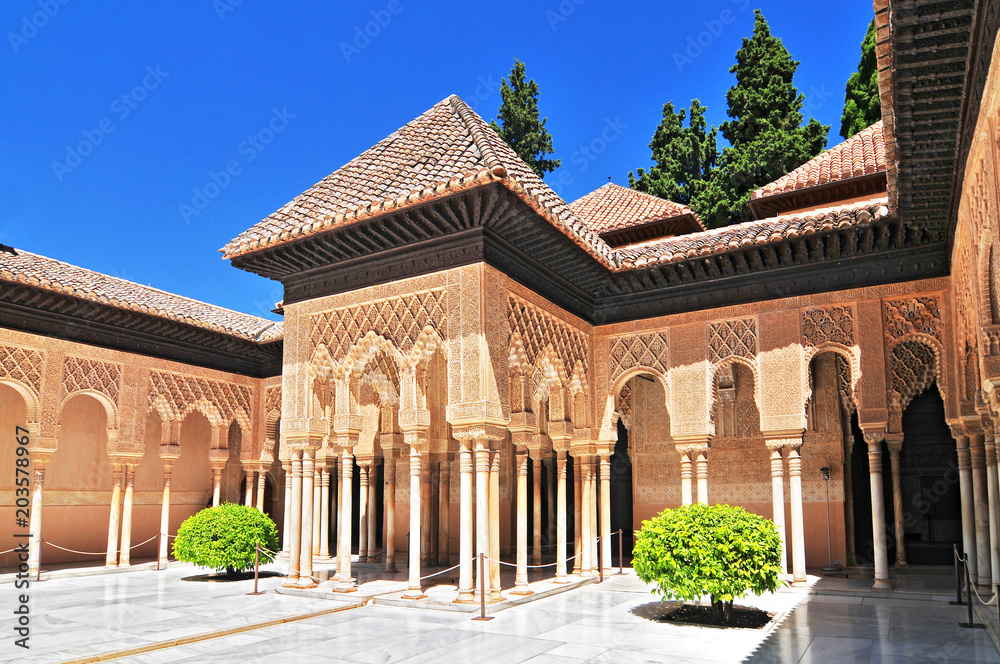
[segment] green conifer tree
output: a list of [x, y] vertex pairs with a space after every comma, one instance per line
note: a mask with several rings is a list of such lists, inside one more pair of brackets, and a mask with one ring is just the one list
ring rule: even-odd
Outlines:
[[496, 120], [491, 122], [491, 126], [516, 153], [541, 177], [559, 167], [561, 160], [544, 158], [553, 153], [552, 138], [545, 128], [546, 118], [540, 118], [537, 102], [538, 94], [538, 86], [534, 79], [525, 81], [525, 64], [516, 59], [509, 78], [502, 79], [500, 92], [502, 100]]
[[874, 20], [871, 21], [862, 44], [862, 53], [857, 72], [852, 73], [846, 84], [845, 103], [842, 117], [841, 136], [846, 139], [856, 134], [881, 119], [881, 106], [879, 94], [875, 42], [876, 33]]

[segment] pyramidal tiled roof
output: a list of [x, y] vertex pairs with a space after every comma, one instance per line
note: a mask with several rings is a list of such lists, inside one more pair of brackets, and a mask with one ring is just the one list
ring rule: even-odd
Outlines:
[[453, 94], [434, 106], [325, 178], [278, 210], [228, 243], [222, 250], [225, 258], [232, 258], [298, 238], [323, 232], [493, 181], [499, 181], [577, 244], [608, 267], [614, 267], [612, 249], [574, 213], [567, 204], [544, 183], [475, 112]]
[[752, 192], [751, 201], [774, 195], [886, 171], [885, 144], [883, 133], [883, 123], [881, 120], [826, 151], [784, 176]]
[[198, 301], [21, 250], [17, 250], [19, 255], [0, 252], [0, 281], [24, 284], [118, 308], [139, 312], [213, 330], [220, 333], [262, 343], [282, 339], [283, 323], [269, 320]]
[[657, 264], [678, 262], [709, 255], [725, 253], [753, 245], [762, 245], [827, 231], [868, 224], [888, 214], [887, 199], [884, 193], [880, 198], [849, 205], [836, 206], [817, 210], [804, 214], [791, 214], [714, 229], [699, 233], [677, 236], [620, 249], [616, 253], [621, 269], [634, 269]]
[[603, 234], [658, 221], [690, 214], [699, 229], [705, 230], [689, 207], [609, 182], [601, 187], [569, 204], [570, 209], [594, 231], [599, 234]]

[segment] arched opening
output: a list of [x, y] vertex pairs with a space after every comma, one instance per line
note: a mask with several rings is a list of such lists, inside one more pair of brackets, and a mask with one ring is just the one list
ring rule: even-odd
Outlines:
[[[27, 419], [28, 406], [21, 394], [11, 386], [0, 383], [0, 431], [5, 432], [0, 438], [0, 454], [12, 465], [17, 457], [15, 448], [18, 444], [14, 435], [17, 426], [26, 428], [28, 424]], [[16, 495], [15, 470], [9, 466], [9, 471], [0, 473], [0, 511], [6, 514], [14, 515]], [[0, 529], [0, 552], [14, 549], [20, 542], [14, 538], [11, 528]], [[0, 555], [0, 568], [5, 571], [16, 567], [19, 561], [17, 552]], [[30, 465], [26, 470], [31, 471]]]
[[614, 565], [631, 565], [634, 538], [627, 536], [635, 527], [633, 521], [633, 469], [628, 447], [628, 430], [620, 418], [617, 424], [617, 442], [610, 460], [611, 480], [611, 529], [612, 533], [622, 530], [621, 549], [621, 561], [618, 557], [619, 553], [615, 540], [612, 543], [612, 556]]
[[227, 442], [228, 457], [222, 472], [220, 487], [220, 503], [231, 503], [244, 504], [246, 481], [246, 473], [241, 463], [241, 457], [243, 441], [243, 431], [235, 419], [228, 427]]
[[182, 422], [180, 430], [180, 453], [175, 463], [172, 475], [170, 522], [169, 532], [175, 532], [183, 520], [212, 503], [213, 477], [208, 454], [211, 448], [213, 431], [210, 421], [200, 412], [192, 410]]
[[[139, 544], [159, 533], [163, 480], [163, 464], [159, 454], [159, 448], [163, 426], [159, 415], [154, 412], [147, 415], [145, 423], [144, 453], [135, 469], [133, 512], [131, 539], [132, 544]], [[130, 556], [132, 564], [139, 560], [156, 558], [158, 548], [158, 538], [132, 549]]]

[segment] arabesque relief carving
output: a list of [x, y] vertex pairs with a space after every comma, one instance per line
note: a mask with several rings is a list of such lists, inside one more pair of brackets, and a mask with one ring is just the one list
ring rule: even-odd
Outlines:
[[757, 318], [742, 318], [740, 319], [721, 321], [709, 323], [708, 328], [710, 360], [713, 364], [732, 356], [754, 359], [757, 353]]
[[611, 341], [609, 356], [610, 379], [612, 383], [625, 372], [636, 367], [646, 367], [657, 370], [665, 376], [667, 372], [667, 354], [668, 346], [665, 333], [661, 332], [654, 332], [645, 334], [615, 337]]
[[827, 342], [837, 343], [849, 347], [854, 345], [854, 315], [853, 308], [849, 306], [834, 306], [822, 308], [807, 309], [802, 311], [802, 330], [803, 338], [807, 347], [815, 347]]
[[22, 382], [32, 387], [37, 395], [40, 391], [44, 360], [44, 355], [42, 351], [4, 345], [0, 345], [0, 368], [3, 376]]
[[899, 339], [907, 335], [917, 333], [941, 339], [942, 317], [938, 296], [921, 296], [917, 297], [883, 301], [886, 337], [891, 340]]

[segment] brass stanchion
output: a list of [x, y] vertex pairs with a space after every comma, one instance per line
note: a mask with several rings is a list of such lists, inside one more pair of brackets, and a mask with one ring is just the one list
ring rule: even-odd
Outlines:
[[603, 583], [604, 579], [603, 564], [603, 547], [599, 537], [598, 541], [599, 545], [598, 550], [599, 581], [599, 583]]
[[974, 622], [972, 604], [973, 603], [972, 596], [975, 591], [971, 585], [971, 582], [969, 572], [967, 565], [963, 561], [963, 566], [967, 588], [967, 592], [968, 600], [967, 604], [968, 610], [968, 623], [959, 623], [959, 626], [965, 628], [986, 628], [983, 624]]
[[261, 595], [265, 593], [258, 591], [259, 569], [259, 558], [260, 548], [259, 543], [255, 543], [255, 554], [254, 577], [254, 591], [246, 594], [249, 595]]
[[479, 553], [480, 562], [479, 566], [480, 588], [480, 597], [481, 611], [480, 616], [472, 619], [476, 621], [485, 621], [492, 620], [494, 616], [486, 616], [486, 609], [485, 576], [485, 553]]
[[623, 545], [622, 541], [623, 537], [623, 530], [619, 528], [618, 532], [619, 540], [619, 570], [618, 574], [623, 576]]
[[962, 599], [962, 586], [960, 564], [961, 558], [958, 553], [958, 547], [956, 542], [953, 546], [953, 553], [956, 582], [956, 589], [957, 597], [956, 601], [949, 602], [950, 605], [964, 605], [965, 603]]

